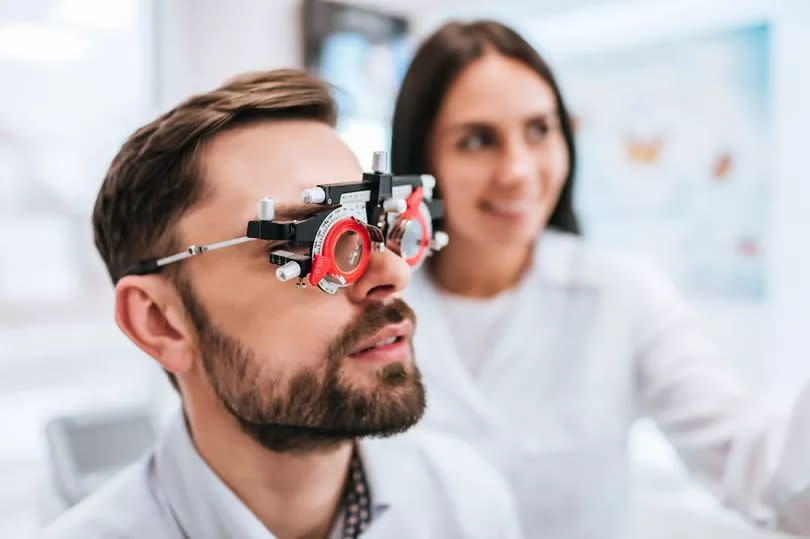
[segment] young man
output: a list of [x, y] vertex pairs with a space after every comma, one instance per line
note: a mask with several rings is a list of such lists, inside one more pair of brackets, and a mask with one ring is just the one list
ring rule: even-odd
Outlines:
[[361, 180], [361, 168], [334, 131], [335, 107], [324, 84], [299, 71], [283, 70], [244, 75], [207, 94], [193, 97], [131, 135], [115, 158], [98, 195], [93, 218], [96, 244], [115, 285], [116, 320], [123, 333], [164, 368], [181, 394], [182, 409], [153, 453], [62, 517], [46, 533], [47, 537], [280, 538], [375, 537], [514, 537], [519, 535], [512, 501], [501, 478], [464, 446], [432, 434], [413, 432], [391, 439], [359, 440], [368, 436], [384, 437], [410, 429], [422, 415], [426, 400], [410, 344], [416, 318], [399, 296], [409, 279], [409, 264], [390, 250], [372, 251], [367, 268], [357, 281], [331, 295], [313, 286], [302, 289], [277, 279], [265, 241], [248, 241], [169, 263], [153, 274], [142, 263], [180, 252], [189, 245], [205, 245], [245, 235], [246, 223], [256, 217], [257, 202], [266, 195], [274, 198], [276, 219], [305, 219], [314, 208], [301, 205], [300, 192], [319, 184]]

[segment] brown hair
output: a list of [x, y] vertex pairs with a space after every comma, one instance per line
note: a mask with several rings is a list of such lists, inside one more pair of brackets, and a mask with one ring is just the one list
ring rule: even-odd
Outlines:
[[287, 69], [242, 74], [212, 91], [191, 97], [137, 131], [127, 139], [113, 160], [98, 193], [92, 219], [96, 246], [114, 284], [135, 264], [145, 259], [165, 256], [178, 248], [173, 237], [173, 227], [182, 215], [206, 196], [206, 191], [200, 168], [201, 149], [217, 134], [246, 122], [267, 119], [310, 119], [334, 125], [336, 118], [335, 105], [326, 83], [301, 71]]
[[539, 75], [551, 88], [556, 98], [558, 115], [569, 158], [569, 171], [557, 205], [549, 219], [549, 227], [578, 234], [579, 229], [573, 206], [573, 182], [575, 166], [575, 148], [570, 117], [551, 71], [537, 52], [516, 32], [503, 24], [493, 21], [478, 21], [470, 23], [451, 22], [444, 25], [421, 44], [407, 71], [397, 99], [393, 120], [391, 149], [392, 171], [396, 174], [406, 174], [431, 172], [427, 156], [427, 142], [437, 114], [448, 89], [464, 68], [491, 50], [501, 55], [521, 61]]

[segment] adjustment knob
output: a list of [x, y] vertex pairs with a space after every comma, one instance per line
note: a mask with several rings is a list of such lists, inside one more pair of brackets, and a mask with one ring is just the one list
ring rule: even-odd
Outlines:
[[279, 281], [285, 282], [299, 276], [301, 272], [301, 268], [299, 264], [295, 261], [291, 261], [276, 269], [276, 276]]
[[265, 197], [260, 200], [258, 208], [258, 219], [265, 221], [270, 221], [274, 219], [275, 215], [274, 202], [272, 198], [268, 197]]
[[383, 151], [378, 151], [373, 153], [372, 162], [372, 172], [384, 174], [388, 172], [388, 162], [387, 153]]
[[449, 235], [442, 231], [436, 231], [434, 235], [434, 239], [431, 241], [430, 248], [435, 251], [441, 250], [444, 247], [449, 243]]
[[434, 176], [427, 174], [423, 174], [419, 176], [422, 183], [424, 198], [429, 200], [433, 198], [433, 192], [435, 188], [436, 184], [436, 180]]
[[391, 213], [397, 213], [397, 214], [405, 212], [407, 209], [407, 204], [406, 200], [399, 198], [387, 198], [383, 203], [383, 208], [386, 212]]
[[304, 190], [301, 197], [302, 202], [306, 204], [318, 204], [323, 203], [326, 199], [326, 194], [323, 188], [319, 187], [315, 187]]

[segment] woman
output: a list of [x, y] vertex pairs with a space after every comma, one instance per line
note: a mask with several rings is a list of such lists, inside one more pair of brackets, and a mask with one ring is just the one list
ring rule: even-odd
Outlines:
[[632, 422], [642, 414], [653, 416], [695, 475], [705, 480], [723, 501], [761, 525], [810, 532], [810, 391], [803, 391], [785, 438], [730, 376], [712, 366], [712, 351], [687, 308], [668, 281], [641, 263], [594, 250], [579, 235], [572, 204], [575, 150], [569, 115], [551, 72], [537, 53], [517, 33], [495, 22], [449, 23], [421, 44], [398, 96], [393, 126], [392, 165], [394, 173], [434, 173], [446, 206], [445, 227], [452, 241], [417, 274], [408, 294], [421, 319], [415, 347], [430, 396], [426, 423], [470, 441], [506, 475], [518, 499], [527, 535], [560, 538], [626, 537], [624, 523], [627, 488], [627, 433]]

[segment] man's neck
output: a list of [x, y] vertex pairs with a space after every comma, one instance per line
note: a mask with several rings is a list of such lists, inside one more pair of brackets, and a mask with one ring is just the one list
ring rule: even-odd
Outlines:
[[306, 538], [321, 539], [327, 537], [333, 525], [345, 486], [353, 447], [350, 441], [323, 450], [304, 453], [280, 453], [269, 450], [243, 432], [232, 417], [206, 411], [205, 420], [194, 421], [193, 407], [186, 406], [193, 441], [200, 455], [221, 479], [277, 538]]

